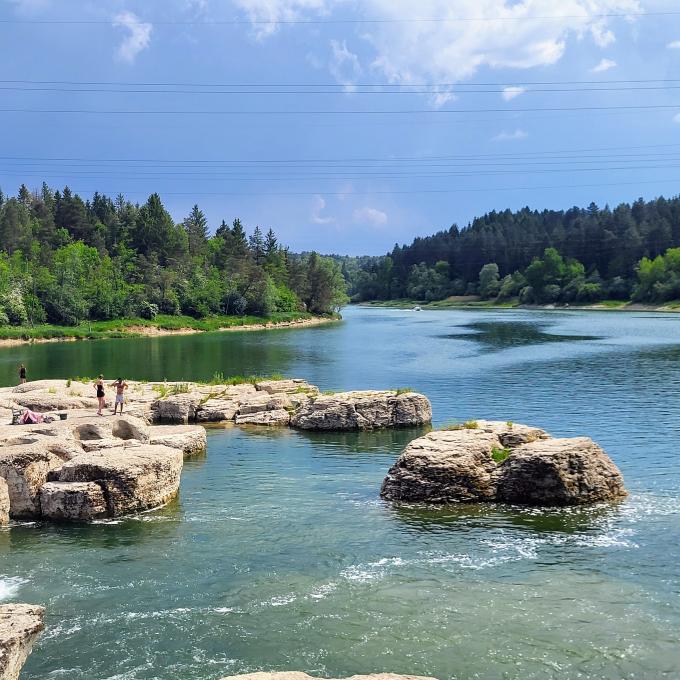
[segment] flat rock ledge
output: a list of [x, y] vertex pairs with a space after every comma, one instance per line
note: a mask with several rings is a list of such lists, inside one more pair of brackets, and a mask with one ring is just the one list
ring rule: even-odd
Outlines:
[[36, 640], [44, 628], [44, 608], [39, 606], [24, 604], [9, 604], [0, 606], [0, 680], [18, 680], [20, 672]]
[[553, 438], [543, 430], [524, 425], [491, 421], [477, 421], [455, 428], [432, 432], [411, 442], [390, 469], [382, 485], [380, 497], [391, 501], [436, 503], [477, 502], [497, 502], [543, 506], [579, 505], [618, 500], [627, 495], [621, 473], [603, 449], [587, 437]]

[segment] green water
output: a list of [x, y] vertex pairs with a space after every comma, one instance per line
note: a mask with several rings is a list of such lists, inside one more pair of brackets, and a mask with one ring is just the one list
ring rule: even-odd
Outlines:
[[392, 671], [461, 679], [652, 678], [680, 676], [680, 540], [678, 439], [680, 426], [680, 317], [653, 314], [496, 311], [405, 311], [350, 308], [342, 324], [305, 330], [120, 340], [13, 348], [0, 352], [0, 380], [11, 382], [17, 362], [25, 361], [32, 377], [122, 373], [129, 377], [206, 378], [217, 370], [227, 373], [278, 372], [307, 378], [324, 389], [410, 386], [431, 396], [436, 423], [484, 417], [533, 423], [560, 435], [588, 434], [602, 444], [620, 465], [632, 495], [621, 505], [561, 511], [484, 506], [400, 509], [377, 499], [382, 477], [415, 430], [366, 434], [306, 434], [283, 430], [210, 430], [207, 456], [185, 463], [180, 499], [162, 510], [115, 522], [71, 526], [19, 523], [0, 531], [0, 594], [4, 600], [40, 603], [48, 607], [47, 629], [24, 669], [23, 680], [212, 680], [243, 671], [296, 669], [334, 677], [367, 672]]

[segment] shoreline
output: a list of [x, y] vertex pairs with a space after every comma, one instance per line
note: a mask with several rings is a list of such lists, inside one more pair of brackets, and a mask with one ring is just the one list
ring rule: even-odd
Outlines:
[[[0, 348], [5, 348], [31, 344], [42, 344], [60, 342], [71, 342], [92, 340], [130, 338], [177, 336], [216, 332], [244, 332], [270, 330], [276, 330], [288, 328], [303, 328], [334, 323], [342, 320], [342, 316], [332, 317], [312, 316], [314, 317], [275, 321], [265, 321], [235, 325], [218, 326], [214, 328], [194, 328], [188, 327], [168, 328], [158, 325], [137, 323], [136, 321], [123, 328], [116, 328], [109, 331], [96, 331], [90, 334], [86, 332], [82, 335], [74, 334], [69, 336], [69, 327], [54, 327], [65, 334], [55, 337], [22, 337], [19, 331], [17, 337], [0, 337]], [[30, 332], [36, 332], [32, 328]]]
[[422, 302], [405, 299], [400, 299], [385, 301], [367, 301], [353, 304], [360, 307], [402, 309], [411, 310], [415, 307], [425, 310], [450, 309], [465, 310], [512, 310], [557, 311], [590, 311], [680, 313], [680, 302], [676, 301], [658, 305], [633, 302], [615, 301], [606, 301], [589, 304], [520, 304], [516, 301], [497, 303], [480, 299], [475, 296], [461, 296], [438, 301]]

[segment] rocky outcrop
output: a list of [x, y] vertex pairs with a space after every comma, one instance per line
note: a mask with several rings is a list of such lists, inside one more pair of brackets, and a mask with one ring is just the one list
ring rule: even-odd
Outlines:
[[201, 452], [205, 450], [207, 443], [206, 431], [203, 427], [187, 425], [188, 426], [152, 426], [148, 428], [151, 444], [160, 445], [181, 450], [186, 455], [193, 455]]
[[574, 505], [615, 500], [626, 496], [621, 473], [604, 451], [589, 438], [554, 439], [542, 430], [523, 425], [489, 421], [478, 421], [459, 428], [432, 432], [411, 442], [388, 472], [381, 489], [381, 497], [393, 501], [439, 503], [495, 501], [531, 505]]
[[[260, 672], [226, 677], [221, 680], [322, 680], [301, 672], [287, 671], [289, 672]], [[380, 673], [369, 675], [354, 675], [344, 680], [436, 680], [433, 678], [420, 676], [406, 675], [400, 675], [389, 673]]]
[[283, 426], [287, 426], [290, 422], [291, 417], [289, 411], [282, 409], [275, 409], [271, 410], [265, 410], [248, 413], [236, 416], [236, 425]]
[[0, 605], [0, 679], [5, 680], [18, 680], [20, 672], [36, 640], [44, 628], [44, 608], [35, 605], [19, 604]]
[[497, 500], [510, 503], [541, 505], [570, 505], [592, 503], [620, 498], [626, 495], [620, 471], [603, 450], [588, 437], [540, 440], [517, 447], [501, 466], [497, 486]]
[[84, 521], [108, 516], [108, 510], [103, 488], [95, 482], [47, 482], [40, 488], [40, 505], [42, 518], [58, 521]]
[[9, 523], [9, 518], [10, 502], [8, 486], [4, 478], [0, 478], [0, 525], [5, 525]]
[[363, 430], [394, 427], [410, 427], [422, 425], [430, 422], [432, 417], [431, 405], [428, 399], [422, 395], [414, 392], [399, 393], [395, 391], [354, 391], [321, 396], [310, 401], [296, 412], [291, 419], [291, 425], [296, 428], [308, 430]]
[[196, 412], [201, 402], [200, 396], [196, 394], [179, 394], [158, 399], [151, 404], [151, 418], [154, 423], [163, 424], [186, 424], [196, 419]]
[[95, 482], [103, 490], [108, 516], [115, 517], [159, 507], [173, 499], [178, 494], [183, 457], [181, 450], [165, 446], [151, 445], [142, 445], [137, 447], [129, 448], [107, 449], [99, 452], [85, 453], [66, 463], [59, 468], [50, 472], [48, 481], [63, 482]]

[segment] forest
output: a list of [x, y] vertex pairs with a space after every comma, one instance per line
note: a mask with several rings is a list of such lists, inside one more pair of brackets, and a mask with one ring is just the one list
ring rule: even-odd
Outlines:
[[219, 315], [235, 316], [252, 315], [265, 317], [288, 313], [329, 314], [346, 302], [345, 285], [338, 263], [314, 253], [295, 255], [280, 243], [271, 228], [265, 233], [257, 226], [249, 236], [240, 220], [222, 221], [212, 236], [206, 217], [196, 204], [182, 223], [177, 224], [154, 192], [143, 205], [133, 204], [120, 194], [114, 199], [96, 192], [89, 201], [68, 190], [54, 191], [44, 182], [40, 191], [31, 192], [23, 184], [15, 198], [0, 193], [0, 325], [31, 326], [45, 323], [73, 327], [86, 321], [130, 318], [153, 319], [158, 315], [184, 315], [198, 319]]
[[640, 199], [631, 204], [623, 203], [612, 209], [591, 203], [586, 209], [575, 207], [565, 211], [522, 209], [518, 211], [489, 212], [461, 229], [454, 225], [429, 237], [417, 238], [409, 245], [395, 245], [391, 253], [381, 257], [337, 258], [348, 284], [353, 301], [408, 299], [423, 301], [441, 300], [451, 296], [477, 295], [484, 299], [502, 301], [518, 298], [520, 303], [585, 303], [609, 299], [657, 303], [680, 299], [680, 236], [680, 198], [660, 198], [646, 202]]

